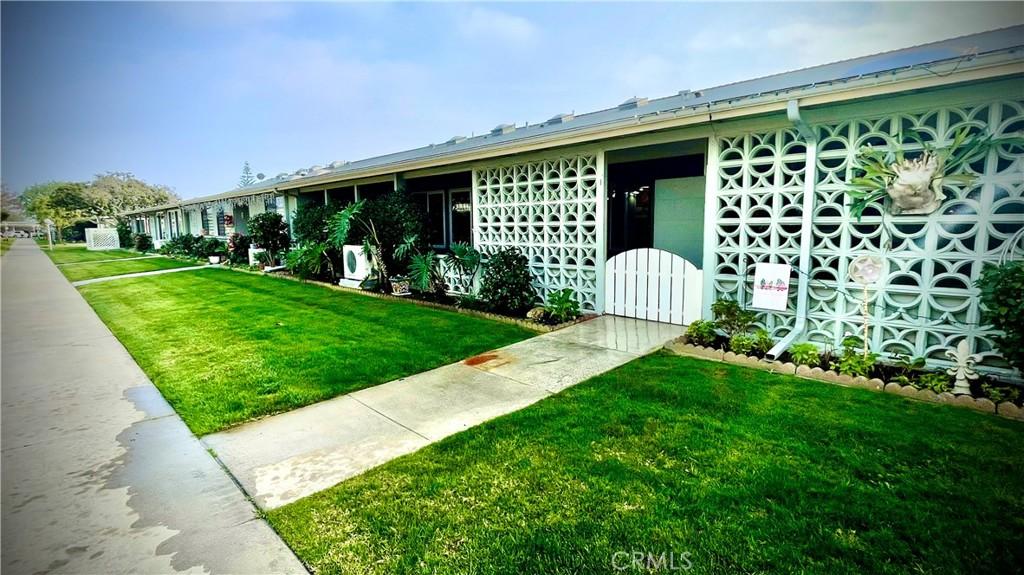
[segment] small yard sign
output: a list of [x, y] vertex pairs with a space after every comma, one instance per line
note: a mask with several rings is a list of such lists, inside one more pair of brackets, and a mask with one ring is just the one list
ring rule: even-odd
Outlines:
[[752, 308], [779, 311], [785, 311], [787, 307], [791, 266], [787, 264], [765, 263], [757, 263], [755, 269]]

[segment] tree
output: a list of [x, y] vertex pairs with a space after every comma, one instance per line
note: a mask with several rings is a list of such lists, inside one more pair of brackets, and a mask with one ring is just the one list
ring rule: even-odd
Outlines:
[[245, 161], [239, 183], [238, 187], [241, 188], [247, 187], [254, 184], [256, 180], [252, 173], [249, 163]]
[[18, 197], [11, 193], [5, 184], [0, 184], [0, 221], [6, 221], [9, 219], [20, 220], [23, 215], [23, 208]]
[[108, 172], [104, 174], [98, 174], [83, 193], [86, 206], [84, 212], [89, 219], [97, 223], [103, 218], [115, 217], [126, 211], [170, 203], [179, 199], [168, 186], [149, 184], [126, 172]]
[[26, 212], [33, 216], [38, 222], [43, 223], [48, 219], [53, 222], [56, 229], [58, 238], [62, 237], [62, 230], [84, 219], [89, 206], [85, 191], [89, 185], [78, 182], [50, 182], [43, 184], [37, 184], [26, 189], [22, 196], [22, 204]]

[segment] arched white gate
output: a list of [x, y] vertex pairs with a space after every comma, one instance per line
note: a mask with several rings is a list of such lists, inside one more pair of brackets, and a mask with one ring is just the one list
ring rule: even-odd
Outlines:
[[605, 272], [605, 312], [610, 314], [667, 323], [686, 325], [701, 318], [702, 288], [702, 271], [678, 255], [663, 250], [642, 248], [623, 252], [608, 260]]

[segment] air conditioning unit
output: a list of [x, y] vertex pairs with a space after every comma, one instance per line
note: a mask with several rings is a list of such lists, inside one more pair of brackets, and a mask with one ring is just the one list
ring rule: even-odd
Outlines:
[[370, 264], [363, 252], [363, 246], [359, 245], [345, 245], [343, 247], [344, 275], [347, 280], [363, 281], [368, 275], [370, 270]]

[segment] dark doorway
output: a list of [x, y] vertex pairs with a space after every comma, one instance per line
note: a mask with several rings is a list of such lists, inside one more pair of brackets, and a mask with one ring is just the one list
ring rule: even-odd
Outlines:
[[608, 259], [627, 250], [654, 247], [655, 233], [655, 190], [657, 181], [670, 179], [703, 176], [704, 154], [690, 154], [658, 158], [612, 163], [613, 159], [609, 157], [607, 184], [607, 205], [608, 227], [607, 255]]

